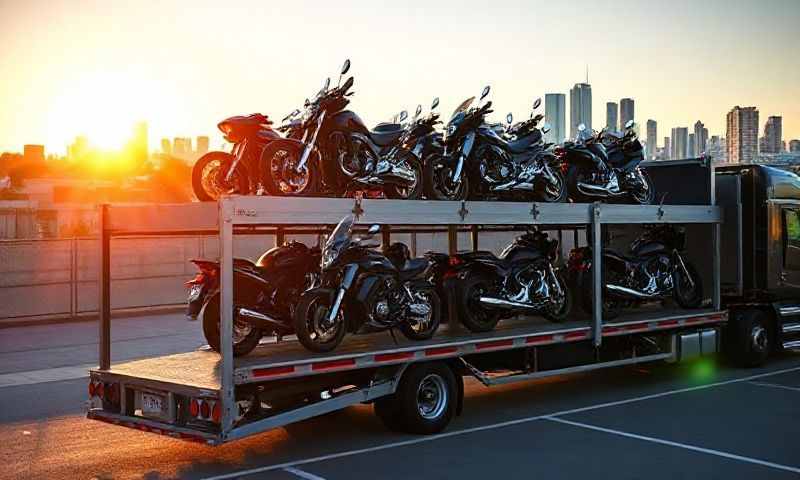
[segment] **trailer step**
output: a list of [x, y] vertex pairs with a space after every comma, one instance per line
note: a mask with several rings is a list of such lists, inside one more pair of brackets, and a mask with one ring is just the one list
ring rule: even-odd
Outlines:
[[795, 340], [791, 341], [783, 342], [782, 346], [784, 350], [791, 350], [800, 349], [800, 340]]
[[797, 323], [784, 323], [782, 327], [782, 332], [785, 333], [800, 333], [800, 322], [795, 322]]

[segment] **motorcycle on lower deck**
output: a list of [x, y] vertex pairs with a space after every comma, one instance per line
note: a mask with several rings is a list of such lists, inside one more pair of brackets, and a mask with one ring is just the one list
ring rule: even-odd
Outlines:
[[[255, 348], [262, 337], [273, 334], [279, 337], [294, 333], [292, 320], [296, 301], [302, 292], [316, 285], [319, 280], [319, 264], [321, 256], [319, 247], [308, 247], [302, 243], [293, 241], [266, 251], [255, 263], [245, 259], [234, 259], [233, 288], [233, 350], [235, 356], [245, 355]], [[190, 288], [188, 307], [188, 313], [201, 319], [205, 338], [213, 350], [220, 352], [220, 262], [201, 260], [191, 260], [199, 269], [197, 276], [186, 285]]]
[[[470, 109], [475, 97], [471, 97], [462, 103], [454, 112], [446, 127], [444, 139], [445, 150], [424, 160], [425, 168], [426, 195], [431, 199], [442, 200], [488, 199], [493, 198], [519, 200], [530, 200], [535, 199], [546, 202], [560, 202], [566, 200], [566, 184], [557, 158], [542, 141], [542, 133], [532, 121], [514, 132], [511, 138], [498, 132], [498, 127], [486, 123], [486, 115], [492, 112], [490, 101]], [[481, 94], [480, 101], [485, 99], [489, 92], [488, 85]], [[537, 122], [542, 117], [535, 117]]]
[[[354, 80], [352, 75], [341, 85], [331, 89], [329, 78], [313, 100], [306, 102], [306, 109], [298, 122], [302, 135], [277, 141], [265, 148], [261, 156], [264, 175], [264, 185], [269, 194], [277, 196], [343, 196], [357, 187], [367, 189], [381, 190], [388, 196], [395, 198], [408, 198], [420, 190], [414, 186], [421, 183], [421, 165], [402, 155], [387, 156], [399, 140], [404, 130], [402, 124], [384, 123], [370, 131], [357, 114], [346, 109]], [[347, 59], [341, 71], [340, 78], [349, 71], [350, 63]]]
[[530, 231], [516, 238], [497, 258], [493, 253], [485, 251], [462, 253], [450, 257], [449, 267], [442, 277], [450, 280], [445, 286], [445, 290], [453, 294], [458, 315], [465, 326], [473, 332], [484, 332], [492, 330], [501, 319], [523, 314], [539, 314], [554, 322], [564, 321], [572, 310], [572, 295], [564, 275], [554, 264], [558, 255], [558, 240], [549, 238], [546, 233], [539, 231]]
[[[604, 249], [602, 254], [603, 316], [607, 319], [616, 317], [620, 309], [650, 301], [663, 300], [672, 297], [681, 308], [699, 308], [703, 300], [702, 280], [696, 269], [681, 253], [685, 247], [685, 231], [670, 225], [659, 225], [648, 229], [630, 244], [630, 255], [624, 255], [610, 249]], [[593, 310], [593, 294], [592, 269], [593, 253], [591, 247], [582, 247], [572, 250], [568, 263], [571, 281], [576, 291], [582, 294], [581, 302], [584, 310], [590, 314]]]
[[568, 141], [556, 150], [556, 154], [568, 167], [566, 181], [570, 198], [576, 202], [631, 200], [636, 204], [648, 205], [654, 202], [656, 194], [655, 188], [646, 170], [638, 166], [644, 159], [641, 142], [637, 139], [633, 126], [633, 122], [629, 120], [624, 137], [616, 137], [603, 130], [596, 135], [582, 124], [578, 128], [578, 132], [574, 141]]
[[425, 258], [415, 259], [392, 255], [393, 260], [374, 249], [378, 244], [372, 242], [372, 237], [379, 232], [379, 226], [373, 225], [364, 237], [353, 237], [353, 216], [348, 216], [338, 224], [323, 248], [321, 286], [303, 292], [295, 311], [294, 326], [297, 337], [304, 346], [313, 352], [329, 352], [339, 345], [348, 331], [354, 333], [398, 328], [408, 339], [421, 340], [432, 338], [438, 327], [441, 317], [440, 300], [430, 279], [431, 264]]

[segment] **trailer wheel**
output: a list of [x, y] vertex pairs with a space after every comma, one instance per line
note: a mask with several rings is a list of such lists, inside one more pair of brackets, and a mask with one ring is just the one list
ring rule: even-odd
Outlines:
[[375, 402], [375, 410], [377, 415], [389, 429], [417, 434], [433, 434], [441, 432], [449, 423], [457, 410], [459, 389], [454, 373], [446, 364], [437, 362], [413, 364], [404, 372], [395, 394], [381, 399]]
[[744, 367], [756, 367], [764, 364], [770, 353], [772, 346], [772, 340], [769, 328], [769, 318], [764, 311], [757, 309], [748, 309], [739, 312], [733, 316], [726, 329], [727, 339], [725, 343], [729, 357], [735, 363]]

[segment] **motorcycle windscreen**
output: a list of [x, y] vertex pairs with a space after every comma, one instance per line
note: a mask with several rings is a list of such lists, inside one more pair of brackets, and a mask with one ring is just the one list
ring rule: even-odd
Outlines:
[[474, 95], [463, 102], [456, 108], [451, 116], [451, 120], [459, 113], [465, 111], [471, 105], [475, 98]]
[[326, 242], [325, 248], [333, 247], [341, 244], [349, 239], [354, 221], [354, 218], [351, 214], [342, 219], [333, 231]]

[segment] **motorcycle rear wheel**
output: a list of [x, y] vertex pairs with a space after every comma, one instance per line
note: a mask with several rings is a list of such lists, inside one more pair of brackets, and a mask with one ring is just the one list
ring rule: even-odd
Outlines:
[[[216, 293], [207, 300], [200, 313], [202, 319], [203, 333], [210, 347], [215, 351], [221, 353], [220, 316], [220, 294]], [[246, 355], [251, 352], [257, 347], [262, 336], [262, 332], [245, 321], [234, 317], [233, 334], [233, 353], [235, 357]]]
[[[578, 273], [576, 280], [576, 289], [580, 292], [582, 307], [585, 312], [591, 315], [594, 309], [593, 306], [593, 278], [592, 269]], [[612, 298], [604, 291], [602, 297], [602, 316], [604, 320], [610, 320], [616, 318], [620, 312], [620, 305], [618, 301]], [[604, 274], [602, 284], [604, 285], [608, 283], [607, 276]]]
[[547, 180], [543, 179], [540, 183], [542, 188], [536, 195], [539, 200], [548, 203], [562, 203], [567, 201], [568, 195], [567, 181], [560, 168], [551, 169], [551, 171], [556, 180], [557, 185], [553, 186]]
[[301, 344], [311, 351], [321, 353], [332, 351], [340, 344], [346, 334], [346, 323], [344, 317], [344, 308], [341, 307], [333, 325], [330, 329], [324, 330], [321, 325], [321, 321], [327, 316], [332, 307], [334, 297], [333, 292], [327, 289], [313, 289], [305, 292], [301, 295], [300, 300], [295, 309], [294, 322], [295, 332]]
[[428, 300], [428, 304], [431, 310], [430, 317], [424, 326], [419, 327], [405, 319], [400, 325], [401, 332], [408, 338], [412, 340], [426, 340], [432, 338], [438, 328], [441, 321], [441, 302], [436, 292], [431, 288], [419, 293], [426, 295]]
[[193, 191], [198, 200], [202, 202], [218, 200], [222, 195], [235, 194], [249, 194], [249, 181], [243, 167], [240, 163], [232, 173], [231, 181], [227, 182], [225, 180], [228, 170], [235, 158], [229, 153], [216, 151], [205, 154], [196, 161], [192, 169], [192, 185]]
[[487, 332], [493, 330], [496, 326], [500, 319], [500, 313], [486, 309], [480, 305], [477, 299], [482, 294], [490, 292], [490, 283], [480, 275], [474, 273], [470, 275], [456, 286], [457, 304], [457, 309], [459, 317], [463, 324], [472, 332]]
[[422, 198], [423, 184], [423, 170], [419, 162], [411, 154], [407, 154], [405, 162], [410, 169], [414, 171], [415, 181], [411, 186], [404, 186], [393, 184], [386, 185], [384, 191], [387, 198], [391, 199], [414, 200]]
[[295, 168], [298, 164], [302, 155], [302, 145], [293, 142], [291, 143], [278, 141], [270, 143], [263, 151], [261, 157], [262, 173], [262, 181], [267, 193], [273, 196], [311, 196], [318, 192], [318, 171], [315, 167], [314, 157], [316, 152], [312, 153], [302, 172], [296, 172]]
[[641, 174], [644, 185], [644, 190], [631, 191], [629, 195], [637, 204], [644, 205], [650, 205], [655, 202], [656, 192], [652, 182], [646, 170], [641, 170]]

